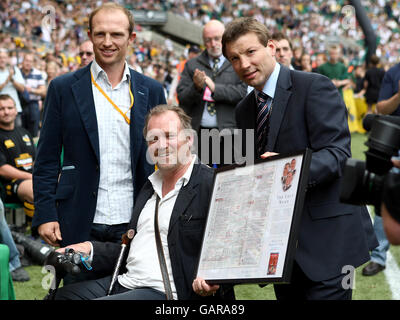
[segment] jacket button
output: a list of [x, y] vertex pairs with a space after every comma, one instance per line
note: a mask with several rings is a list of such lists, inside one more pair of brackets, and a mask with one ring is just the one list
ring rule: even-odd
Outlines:
[[95, 191], [92, 193], [93, 197], [97, 197], [96, 196], [97, 193]]

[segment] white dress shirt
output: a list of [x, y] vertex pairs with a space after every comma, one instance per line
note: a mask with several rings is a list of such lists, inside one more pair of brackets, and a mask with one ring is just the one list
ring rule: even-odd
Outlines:
[[173, 276], [171, 262], [169, 254], [167, 237], [171, 215], [178, 195], [182, 186], [184, 186], [189, 182], [196, 158], [194, 154], [191, 163], [184, 175], [176, 183], [175, 188], [162, 198], [162, 179], [159, 171], [154, 172], [149, 178], [155, 192], [152, 197], [148, 200], [142, 211], [138, 220], [137, 229], [137, 233], [131, 243], [127, 261], [127, 273], [119, 276], [118, 280], [121, 285], [129, 289], [133, 289], [139, 287], [150, 287], [165, 293], [165, 291], [160, 266], [157, 253], [154, 230], [154, 219], [155, 213], [156, 195], [160, 196], [158, 219], [159, 217], [159, 227], [161, 240], [174, 299], [177, 299], [177, 294]]
[[[112, 225], [124, 223], [128, 223], [131, 217], [133, 205], [133, 181], [131, 167], [130, 136], [129, 125], [123, 117], [103, 95], [92, 82], [92, 88], [97, 120], [99, 137], [100, 171], [100, 177], [94, 223]], [[115, 104], [130, 118], [130, 113], [129, 108], [131, 104], [131, 99], [129, 91], [130, 73], [126, 62], [124, 72], [121, 82], [113, 89], [105, 71], [94, 60], [91, 67], [91, 72], [95, 81]]]

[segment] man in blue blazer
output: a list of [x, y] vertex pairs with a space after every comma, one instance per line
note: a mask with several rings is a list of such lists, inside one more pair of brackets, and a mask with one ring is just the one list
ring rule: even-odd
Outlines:
[[254, 152], [251, 156], [264, 158], [279, 153], [286, 153], [303, 150], [308, 148], [313, 151], [303, 213], [301, 222], [291, 284], [275, 285], [275, 292], [278, 299], [351, 299], [352, 275], [347, 273], [369, 260], [369, 251], [377, 245], [368, 213], [365, 207], [347, 205], [339, 202], [339, 191], [342, 170], [346, 160], [351, 156], [350, 143], [350, 135], [347, 123], [347, 111], [340, 94], [328, 78], [317, 74], [293, 71], [277, 63], [274, 58], [276, 48], [275, 44], [269, 37], [266, 27], [252, 18], [236, 19], [227, 26], [222, 40], [224, 54], [232, 64], [239, 77], [255, 90], [239, 103], [236, 109], [236, 120], [240, 129], [254, 129], [255, 136]]
[[[94, 10], [89, 17], [89, 29], [88, 34], [94, 46], [95, 60], [89, 65], [75, 72], [64, 75], [51, 81], [46, 98], [44, 120], [38, 145], [38, 151], [33, 174], [35, 213], [33, 220], [33, 227], [38, 227], [39, 234], [49, 244], [62, 246], [91, 239], [119, 242], [132, 214], [134, 198], [154, 169], [146, 160], [146, 145], [142, 133], [145, 116], [152, 107], [166, 102], [163, 89], [159, 83], [128, 68], [125, 58], [129, 47], [135, 38], [133, 19], [131, 13], [123, 7], [113, 3], [107, 3]], [[61, 167], [60, 156], [63, 149], [64, 153]]]

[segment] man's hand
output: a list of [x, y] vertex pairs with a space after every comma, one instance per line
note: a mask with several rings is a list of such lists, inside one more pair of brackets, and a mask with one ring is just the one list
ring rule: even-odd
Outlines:
[[60, 248], [55, 251], [63, 254], [65, 253], [65, 249], [68, 248], [72, 248], [75, 252], [79, 252], [84, 253], [87, 255], [90, 255], [91, 253], [91, 249], [92, 247], [89, 241], [84, 242], [71, 245], [69, 245], [66, 247]]
[[195, 71], [193, 77], [193, 81], [195, 85], [199, 90], [203, 89], [205, 83], [206, 77], [206, 76], [205, 72], [198, 69], [195, 69]]
[[263, 160], [264, 159], [274, 156], [279, 154], [278, 153], [272, 152], [266, 152], [260, 156]]
[[218, 290], [220, 286], [218, 285], [211, 285], [207, 284], [205, 280], [201, 278], [197, 278], [193, 281], [192, 286], [192, 287], [195, 293], [199, 295], [204, 297], [212, 295]]
[[10, 66], [9, 69], [9, 75], [11, 79], [13, 77], [15, 73], [14, 68]]
[[216, 91], [215, 90], [215, 84], [214, 82], [210, 77], [206, 76], [205, 79], [205, 83], [209, 88], [211, 91], [212, 92]]
[[53, 246], [59, 246], [59, 241], [61, 241], [62, 240], [60, 228], [58, 222], [50, 222], [42, 224], [38, 228], [38, 232], [41, 238], [47, 243]]

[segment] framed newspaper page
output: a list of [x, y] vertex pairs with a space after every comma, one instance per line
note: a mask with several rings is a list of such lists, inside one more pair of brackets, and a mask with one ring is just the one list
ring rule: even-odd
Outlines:
[[233, 165], [216, 170], [213, 188], [197, 271], [197, 276], [215, 284], [228, 283], [255, 283], [288, 282], [290, 278], [297, 244], [297, 237], [304, 200], [312, 151], [308, 150], [292, 154], [282, 154], [266, 159], [257, 161], [251, 165]]

